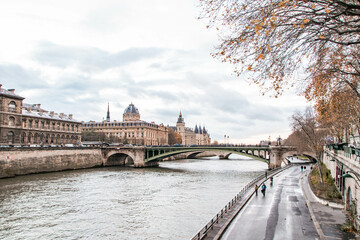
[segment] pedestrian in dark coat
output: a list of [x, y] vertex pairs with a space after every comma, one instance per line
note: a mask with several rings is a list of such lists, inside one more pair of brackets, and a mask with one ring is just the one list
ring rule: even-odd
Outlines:
[[263, 183], [261, 189], [261, 193], [262, 191], [263, 196], [265, 196], [266, 188], [267, 188], [265, 184], [266, 183]]

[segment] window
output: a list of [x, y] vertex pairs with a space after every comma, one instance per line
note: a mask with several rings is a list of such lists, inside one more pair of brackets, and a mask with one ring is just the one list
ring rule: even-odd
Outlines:
[[25, 133], [22, 133], [21, 139], [21, 143], [25, 143], [26, 135]]
[[10, 144], [13, 144], [14, 142], [14, 134], [11, 130], [10, 133], [9, 131], [7, 135], [8, 139], [8, 143]]
[[15, 124], [15, 118], [14, 117], [10, 117], [9, 120], [9, 126], [14, 126]]
[[15, 112], [16, 108], [16, 105], [14, 101], [11, 101], [9, 104], [9, 111], [11, 112]]
[[44, 121], [41, 121], [41, 128], [44, 129], [45, 127]]

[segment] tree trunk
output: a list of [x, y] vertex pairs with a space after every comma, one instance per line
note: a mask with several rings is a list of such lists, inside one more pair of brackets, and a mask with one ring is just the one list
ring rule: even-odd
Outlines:
[[317, 160], [317, 165], [319, 173], [319, 175], [321, 183], [323, 183], [323, 179], [321, 165], [322, 153], [321, 151], [320, 156], [318, 154], [317, 157], [319, 159], [315, 159]]

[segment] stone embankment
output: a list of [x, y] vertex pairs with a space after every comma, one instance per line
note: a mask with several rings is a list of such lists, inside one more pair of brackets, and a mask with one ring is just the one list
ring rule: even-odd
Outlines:
[[46, 149], [40, 148], [36, 149], [32, 148], [27, 149], [21, 148], [0, 149], [0, 178], [13, 177], [19, 175], [24, 175], [34, 173], [50, 172], [74, 169], [79, 169], [95, 167], [104, 165], [101, 154], [101, 149], [91, 148], [82, 149], [74, 148], [52, 148]]

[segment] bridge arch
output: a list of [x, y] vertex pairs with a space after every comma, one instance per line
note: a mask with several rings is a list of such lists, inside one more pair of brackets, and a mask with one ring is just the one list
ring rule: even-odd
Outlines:
[[[205, 152], [220, 152], [221, 154], [220, 158], [228, 157], [231, 154], [236, 154], [248, 156], [255, 158], [259, 160], [269, 162], [269, 159], [265, 158], [266, 156], [270, 156], [268, 148], [250, 147], [249, 148], [245, 147], [212, 147], [203, 146], [199, 147], [179, 147], [171, 148], [167, 147], [167, 148], [162, 147], [156, 148], [147, 148], [146, 152], [145, 162], [160, 161], [164, 158], [174, 156], [180, 154], [185, 154], [186, 156], [193, 157], [200, 153]], [[265, 154], [261, 154], [262, 150]], [[260, 151], [254, 151], [258, 149]], [[264, 158], [260, 157], [264, 155]]]
[[107, 154], [107, 155], [104, 160], [103, 163], [104, 166], [133, 166], [134, 164], [134, 155], [133, 157], [131, 153], [115, 152], [114, 152]]
[[192, 159], [197, 157], [198, 154], [202, 153], [202, 151], [197, 151], [199, 152], [195, 152], [188, 154], [186, 158], [188, 159]]

